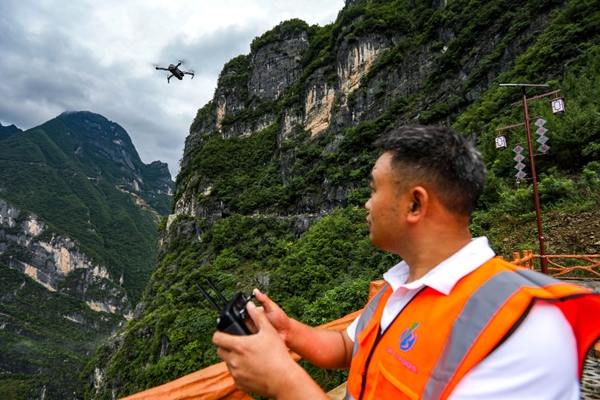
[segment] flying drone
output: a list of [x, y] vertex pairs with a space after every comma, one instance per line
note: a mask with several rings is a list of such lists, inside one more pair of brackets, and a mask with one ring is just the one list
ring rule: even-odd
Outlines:
[[179, 60], [177, 64], [178, 65], [171, 64], [166, 68], [160, 67], [157, 65], [155, 66], [156, 70], [163, 70], [168, 71], [172, 74], [168, 76], [167, 77], [167, 81], [169, 82], [172, 77], [176, 77], [177, 79], [182, 80], [185, 74], [191, 75], [193, 80], [194, 75], [194, 71], [183, 71], [179, 69], [179, 67], [182, 63], [183, 62]]

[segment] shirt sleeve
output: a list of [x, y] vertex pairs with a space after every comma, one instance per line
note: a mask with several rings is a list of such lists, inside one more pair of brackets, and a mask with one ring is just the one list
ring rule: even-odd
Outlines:
[[352, 341], [353, 342], [355, 342], [356, 331], [356, 327], [358, 323], [359, 318], [363, 315], [361, 313], [346, 329], [346, 331], [349, 337]]
[[580, 400], [580, 387], [578, 375], [578, 360], [575, 336], [570, 325], [558, 307], [545, 303], [536, 303], [529, 314], [513, 334], [499, 347], [469, 372], [458, 384], [450, 395], [450, 400], [500, 400], [511, 399], [546, 400], [553, 399]]

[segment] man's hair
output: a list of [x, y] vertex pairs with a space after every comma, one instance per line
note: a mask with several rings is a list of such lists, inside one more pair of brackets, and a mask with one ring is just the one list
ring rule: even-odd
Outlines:
[[463, 215], [470, 215], [475, 208], [478, 198], [482, 194], [485, 182], [486, 168], [481, 155], [475, 148], [474, 144], [448, 128], [441, 126], [404, 126], [395, 128], [375, 142], [376, 146], [384, 151], [392, 154], [391, 166], [401, 180], [407, 184], [429, 186], [435, 193], [444, 207], [451, 212]]

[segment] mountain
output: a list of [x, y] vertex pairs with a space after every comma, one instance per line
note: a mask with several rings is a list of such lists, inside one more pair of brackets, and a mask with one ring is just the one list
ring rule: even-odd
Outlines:
[[[155, 162], [147, 165], [142, 163], [128, 135], [123, 128], [99, 115], [88, 112], [68, 112], [39, 126], [5, 139], [0, 148], [0, 198], [25, 211], [34, 212], [48, 224], [52, 230], [64, 234], [77, 241], [83, 252], [106, 267], [110, 275], [123, 281], [123, 286], [134, 304], [138, 301], [154, 265], [157, 235], [155, 228], [169, 208], [172, 184], [166, 163]], [[136, 244], [136, 250], [132, 251], [132, 244]]]
[[91, 112], [68, 112], [27, 131], [13, 130], [0, 141], [0, 343], [3, 350], [0, 359], [0, 398], [38, 398], [57, 399], [72, 398], [76, 389], [77, 375], [100, 343], [132, 317], [133, 310], [155, 266], [158, 247], [157, 226], [169, 207], [173, 185], [167, 165], [158, 161], [146, 165], [142, 163], [126, 131], [117, 124]]
[[[498, 128], [524, 121], [521, 92], [502, 83], [548, 84], [548, 87], [526, 88], [530, 115], [544, 117], [552, 150], [537, 159], [540, 198], [548, 225], [559, 224], [556, 213], [575, 215], [598, 215], [600, 188], [600, 1], [516, 1], [512, 0], [468, 1], [348, 0], [333, 24], [313, 27], [298, 19], [287, 20], [252, 41], [249, 54], [236, 57], [223, 66], [212, 100], [198, 110], [187, 137], [170, 216], [161, 224], [159, 262], [131, 322], [102, 346], [84, 372], [81, 391], [88, 397], [102, 399], [131, 394], [175, 379], [220, 361], [211, 342], [217, 315], [194, 285], [209, 277], [227, 298], [256, 286], [266, 291], [292, 316], [315, 326], [357, 310], [366, 302], [368, 283], [399, 260], [373, 247], [369, 241], [363, 206], [369, 195], [369, 173], [378, 153], [372, 142], [396, 124], [446, 124], [477, 143], [488, 166], [488, 182], [471, 224], [473, 235], [487, 235], [497, 254], [509, 257], [512, 251], [537, 248], [532, 182], [515, 180], [514, 152], [494, 148]], [[558, 237], [548, 232], [548, 251], [575, 253], [598, 248], [597, 239], [569, 234]], [[334, 387], [346, 378], [344, 371], [323, 371], [306, 367], [324, 388]], [[567, 113], [554, 115], [549, 106], [550, 97], [533, 98], [554, 91], [566, 99]], [[511, 147], [526, 141], [524, 128], [507, 133]]]
[[0, 141], [4, 139], [9, 137], [15, 133], [21, 132], [23, 131], [14, 125], [4, 126], [0, 123]]

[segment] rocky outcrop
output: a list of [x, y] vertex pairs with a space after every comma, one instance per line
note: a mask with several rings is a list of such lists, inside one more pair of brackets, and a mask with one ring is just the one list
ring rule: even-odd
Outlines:
[[258, 49], [252, 56], [251, 68], [252, 72], [248, 86], [249, 96], [257, 96], [261, 101], [276, 100], [280, 98], [285, 92], [289, 88], [298, 81], [303, 72], [301, 60], [309, 45], [308, 36], [307, 31], [300, 31], [300, 32], [283, 37], [281, 41], [277, 41], [264, 46]]
[[[80, 251], [76, 243], [70, 238], [49, 232], [48, 226], [35, 215], [22, 212], [0, 198], [0, 259], [10, 267], [24, 273], [50, 291], [59, 291], [86, 302], [92, 310], [121, 314], [127, 318], [131, 316], [131, 307], [124, 289], [115, 283], [118, 277], [111, 277], [106, 267], [94, 261]], [[63, 285], [68, 280], [70, 285]]]
[[[367, 91], [367, 97], [350, 105], [347, 99], [350, 94], [359, 90], [361, 80], [384, 51], [394, 45], [394, 40], [370, 35], [352, 41], [342, 40], [334, 59], [334, 66], [326, 65], [316, 68], [310, 75], [305, 74], [306, 61], [302, 62], [310, 45], [307, 29], [301, 30], [296, 29], [289, 35], [278, 35], [278, 39], [258, 47], [248, 56], [241, 56], [229, 62], [221, 73], [213, 101], [198, 113], [196, 130], [192, 129], [186, 141], [182, 163], [182, 170], [189, 164], [203, 143], [205, 135], [217, 132], [224, 138], [245, 137], [262, 130], [274, 123], [279, 123], [278, 145], [298, 135], [297, 127], [301, 127], [300, 131], [306, 131], [313, 137], [321, 133], [336, 133], [361, 121], [363, 112], [373, 105], [373, 90]], [[212, 184], [192, 172], [186, 186], [194, 190], [180, 187], [174, 209], [174, 214], [207, 219], [210, 225], [229, 213], [225, 204], [201, 203], [197, 201], [198, 194], [209, 195]], [[318, 198], [308, 196], [303, 204], [297, 204], [298, 213], [328, 214], [333, 208], [344, 204], [348, 196], [355, 188], [351, 186], [341, 187], [323, 181], [323, 195]], [[282, 151], [280, 165], [282, 181], [285, 185], [293, 176], [294, 151]], [[265, 111], [265, 105], [280, 101], [293, 88], [300, 93], [299, 102], [283, 108], [274, 107]], [[275, 28], [273, 32], [285, 31], [285, 23]], [[210, 117], [212, 104], [217, 118]]]
[[[229, 214], [228, 205], [221, 201], [198, 201], [199, 196], [205, 199], [214, 185], [195, 171], [187, 169], [210, 135], [217, 134], [224, 138], [245, 138], [276, 124], [278, 132], [278, 152], [272, 156], [278, 160], [282, 184], [287, 186], [293, 178], [296, 149], [282, 147], [303, 132], [309, 133], [307, 143], [319, 136], [333, 136], [322, 155], [336, 153], [347, 131], [366, 121], [375, 121], [403, 100], [408, 105], [393, 112], [394, 123], [449, 123], [448, 115], [464, 109], [488, 90], [497, 76], [510, 68], [516, 57], [531, 46], [532, 38], [547, 26], [547, 10], [532, 16], [529, 24], [522, 24], [518, 35], [508, 32], [504, 26], [493, 24], [485, 27], [475, 35], [463, 32], [459, 23], [432, 28], [427, 37], [416, 40], [403, 26], [374, 28], [361, 11], [348, 12], [352, 17], [343, 18], [336, 35], [327, 46], [311, 49], [311, 29], [297, 20], [286, 21], [253, 41], [250, 54], [237, 57], [225, 65], [219, 79], [214, 99], [199, 111], [186, 141], [182, 163], [182, 175], [178, 183], [174, 213], [195, 218], [205, 218], [211, 223]], [[349, 194], [355, 190], [353, 183], [339, 184], [325, 177], [312, 194], [299, 199], [293, 210], [280, 210], [282, 214], [307, 213], [329, 213], [333, 208], [345, 205]], [[347, 0], [344, 10], [366, 8], [361, 2]], [[431, 12], [448, 8], [448, 1], [438, 1], [431, 4]], [[456, 50], [457, 43], [472, 49], [468, 54]]]

